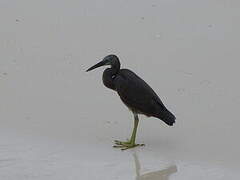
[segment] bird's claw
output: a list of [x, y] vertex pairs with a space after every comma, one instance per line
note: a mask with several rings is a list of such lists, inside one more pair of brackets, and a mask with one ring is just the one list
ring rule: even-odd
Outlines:
[[115, 148], [121, 148], [121, 150], [125, 150], [139, 146], [145, 146], [145, 144], [136, 144], [129, 141], [125, 142], [120, 141], [116, 140], [114, 141], [116, 145], [112, 146]]

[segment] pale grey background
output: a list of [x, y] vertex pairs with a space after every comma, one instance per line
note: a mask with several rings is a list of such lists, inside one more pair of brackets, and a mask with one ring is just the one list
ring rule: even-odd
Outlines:
[[[43, 0], [39, 1], [21, 0], [0, 0], [0, 100], [0, 179], [14, 180], [37, 179], [51, 180], [100, 179], [119, 179], [130, 180], [136, 178], [135, 166], [141, 164], [140, 174], [152, 172], [146, 179], [168, 179], [161, 170], [167, 169], [170, 179], [196, 180], [200, 179], [223, 180], [240, 178], [239, 155], [240, 150], [239, 139], [239, 122], [240, 89], [239, 80], [240, 2], [236, 0], [208, 0], [194, 1], [190, 0], [130, 1], [123, 0], [119, 1], [106, 0], [82, 1]], [[165, 104], [177, 117], [175, 127], [168, 127], [158, 119], [141, 117], [137, 141], [147, 145], [143, 148], [122, 152], [111, 147], [114, 139], [123, 140], [130, 135], [132, 127], [132, 115], [119, 99], [116, 93], [105, 88], [102, 84], [101, 79], [103, 68], [90, 73], [85, 73], [86, 69], [99, 61], [106, 55], [111, 53], [118, 54], [123, 67], [131, 69], [146, 80], [160, 96]]]

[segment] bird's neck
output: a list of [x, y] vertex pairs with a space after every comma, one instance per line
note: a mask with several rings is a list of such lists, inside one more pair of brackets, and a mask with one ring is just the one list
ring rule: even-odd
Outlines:
[[117, 70], [113, 68], [106, 68], [108, 69], [104, 69], [106, 70], [104, 71], [102, 79], [104, 84], [106, 87], [111, 89], [113, 90], [117, 89], [115, 87], [114, 79], [118, 73], [119, 70]]
[[110, 66], [111, 64], [111, 68], [110, 68], [112, 73], [115, 74], [119, 73], [120, 67], [120, 60], [119, 62], [118, 58], [116, 58], [112, 61], [111, 62]]

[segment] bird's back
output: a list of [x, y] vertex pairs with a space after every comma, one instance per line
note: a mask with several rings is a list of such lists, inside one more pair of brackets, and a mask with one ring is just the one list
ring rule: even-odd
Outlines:
[[133, 72], [127, 69], [120, 69], [120, 71], [116, 77], [115, 78], [114, 83], [115, 81], [116, 90], [118, 93], [122, 101], [133, 111], [149, 116], [153, 116], [159, 118], [169, 125], [171, 125], [175, 122], [175, 118], [173, 114], [169, 112], [153, 89], [143, 80]]

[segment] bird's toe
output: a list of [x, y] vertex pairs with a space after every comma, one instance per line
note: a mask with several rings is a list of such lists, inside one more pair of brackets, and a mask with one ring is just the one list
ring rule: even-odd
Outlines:
[[125, 141], [114, 140], [114, 143], [117, 145], [128, 145], [132, 143], [129, 141], [123, 142]]
[[139, 146], [145, 146], [145, 144], [136, 144], [129, 142], [124, 142], [116, 140], [114, 141], [115, 143], [116, 144], [112, 146], [115, 148], [121, 148], [121, 150], [125, 150], [133, 148]]

